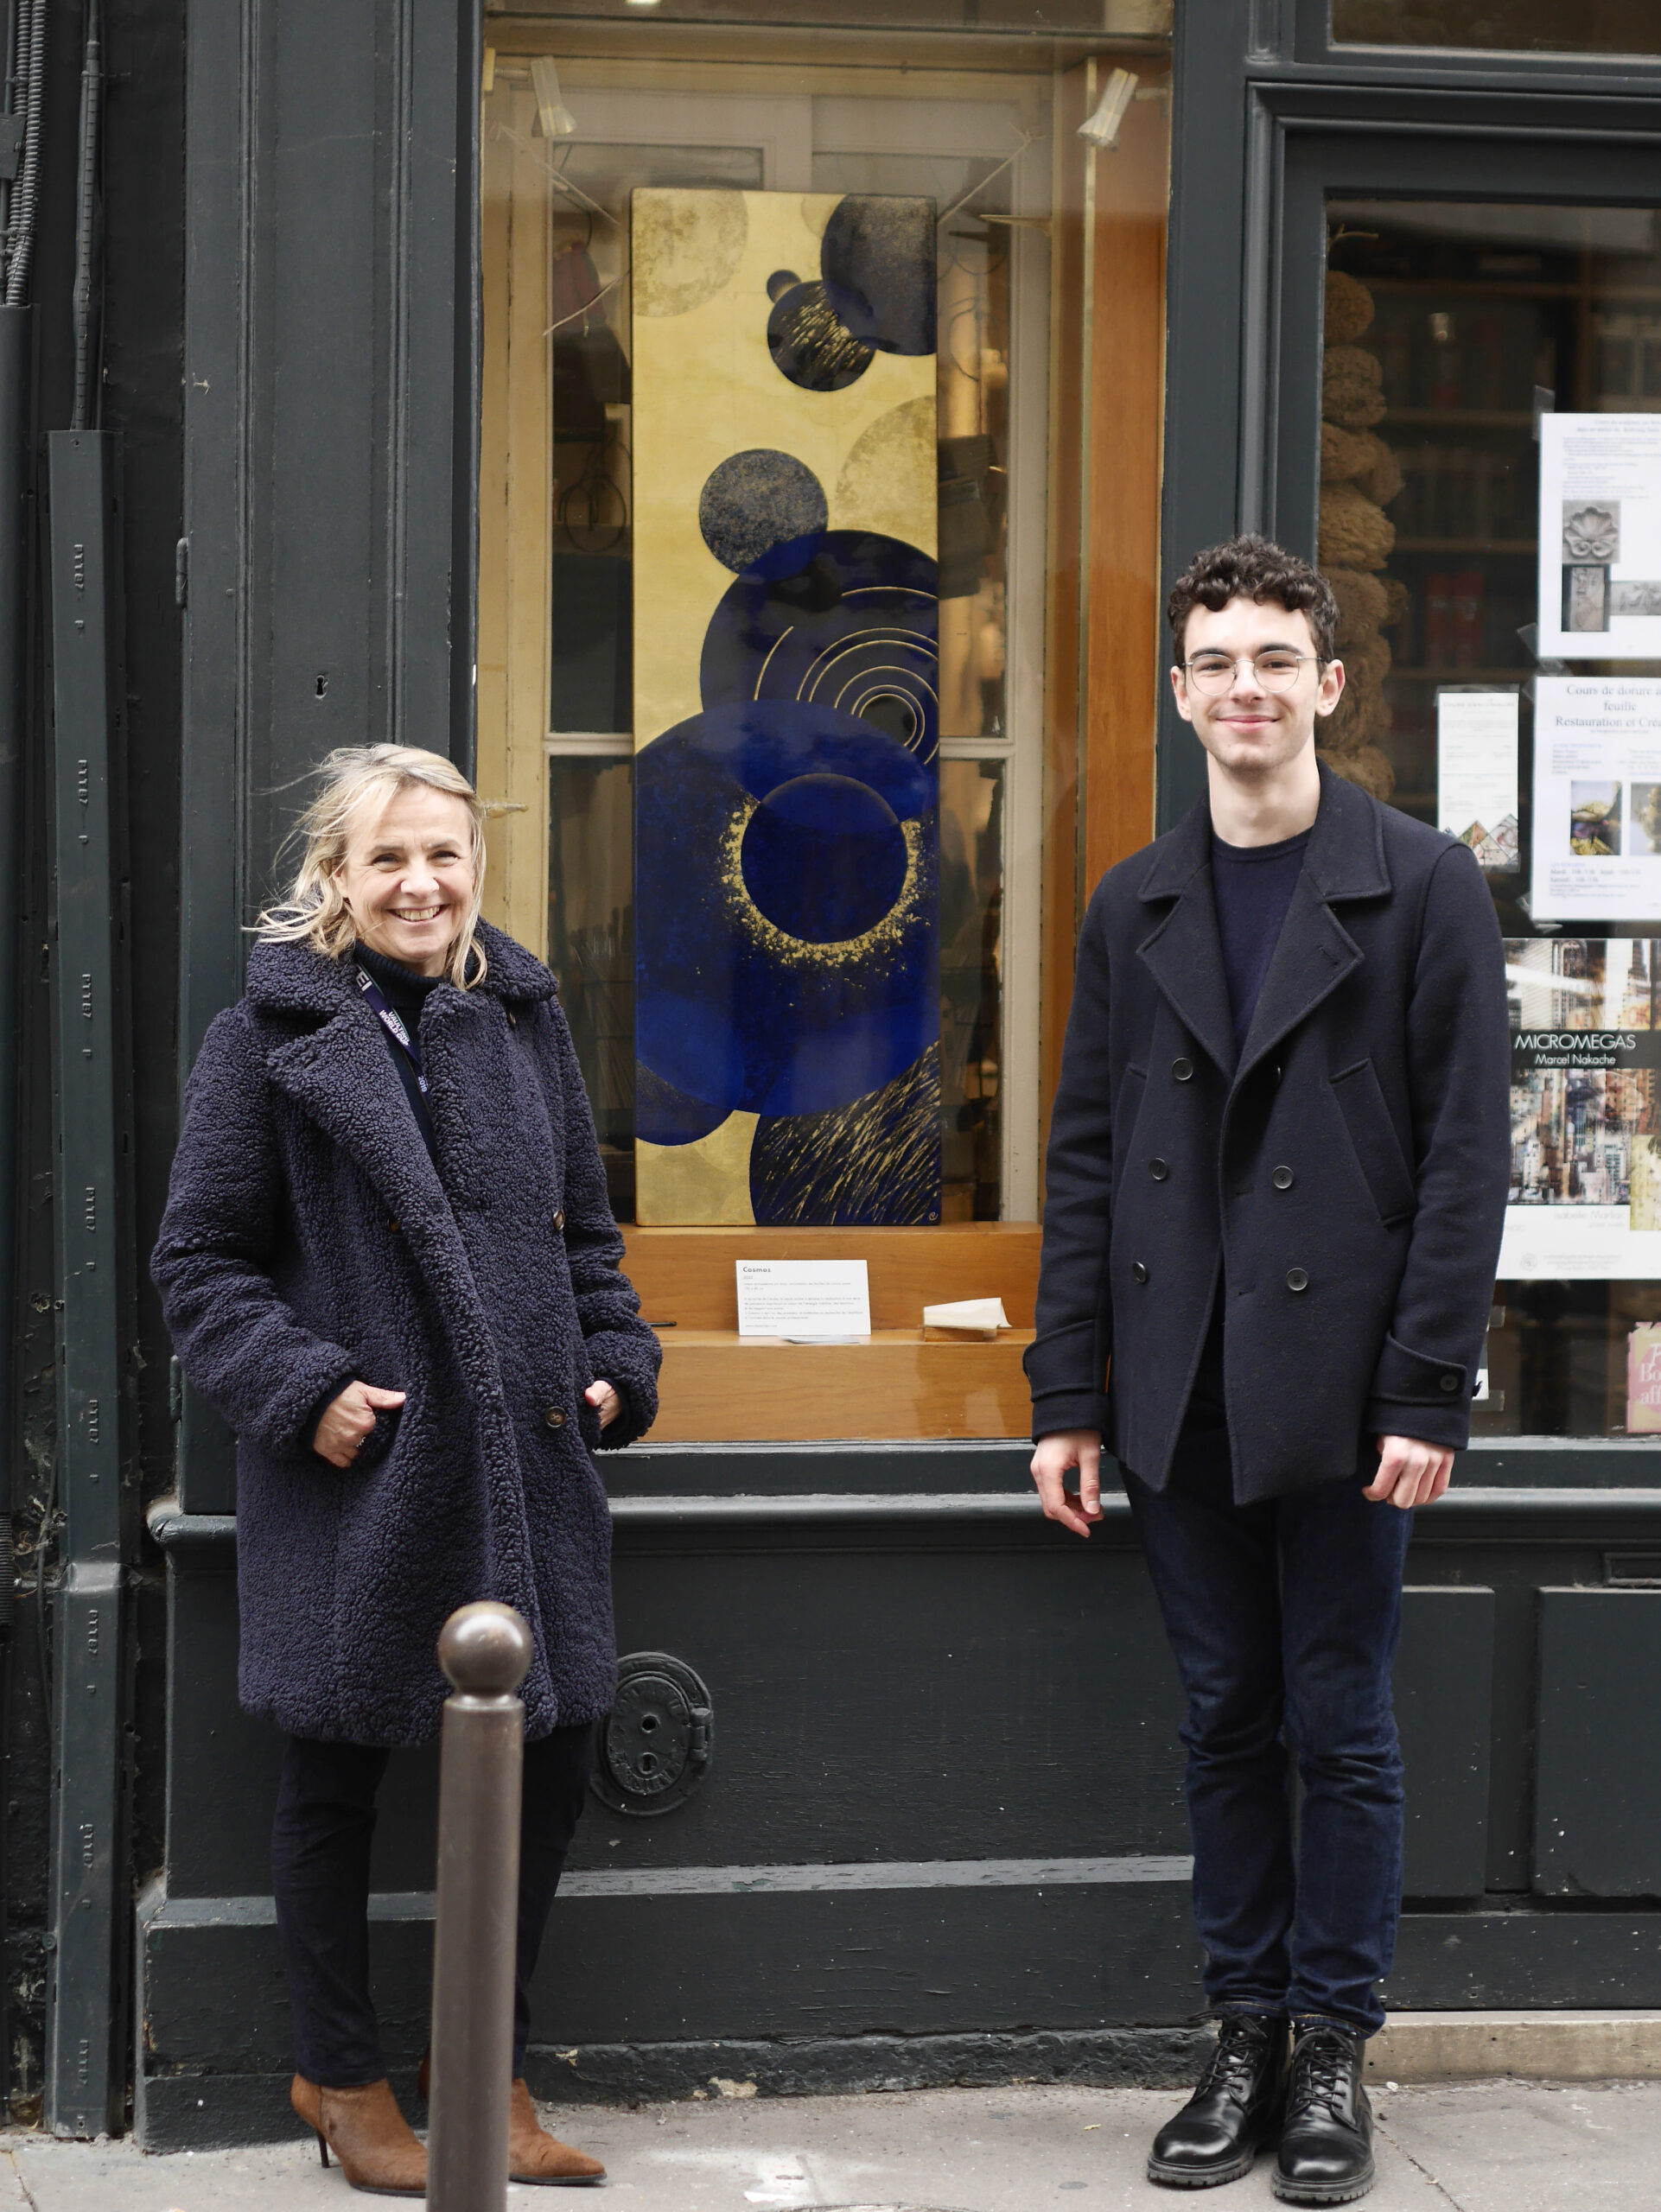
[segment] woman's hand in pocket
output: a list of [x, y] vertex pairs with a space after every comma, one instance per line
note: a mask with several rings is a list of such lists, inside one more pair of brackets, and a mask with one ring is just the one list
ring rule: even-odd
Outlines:
[[373, 1432], [379, 1411], [402, 1407], [407, 1395], [402, 1391], [384, 1389], [355, 1379], [328, 1404], [319, 1421], [313, 1441], [313, 1449], [329, 1464], [344, 1470], [352, 1466], [366, 1439]]
[[601, 1433], [620, 1417], [622, 1408], [620, 1396], [614, 1387], [604, 1380], [595, 1380], [584, 1392], [585, 1402], [599, 1412]]

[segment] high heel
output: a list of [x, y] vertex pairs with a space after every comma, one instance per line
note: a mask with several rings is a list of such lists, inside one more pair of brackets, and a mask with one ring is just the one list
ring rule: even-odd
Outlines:
[[328, 2166], [330, 2148], [349, 2186], [366, 2193], [422, 2197], [427, 2190], [426, 2151], [402, 2117], [385, 2077], [370, 2084], [336, 2088], [312, 2083], [296, 2073], [291, 2083], [290, 2100], [296, 2113], [318, 2137], [321, 2163]]

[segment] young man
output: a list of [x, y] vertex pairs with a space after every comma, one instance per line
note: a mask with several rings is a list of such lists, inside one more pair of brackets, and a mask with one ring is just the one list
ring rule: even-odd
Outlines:
[[[1508, 1179], [1508, 1029], [1501, 947], [1492, 901], [1469, 849], [1364, 794], [1317, 763], [1314, 731], [1342, 692], [1333, 593], [1315, 570], [1259, 537], [1247, 536], [1200, 554], [1169, 595], [1176, 703], [1207, 753], [1208, 794], [1176, 828], [1107, 874], [1085, 916], [1050, 1143], [1036, 1339], [1028, 1356], [1037, 1447], [1032, 1468], [1047, 1516], [1084, 1537], [1098, 1517], [1103, 1439], [1118, 1462], [1184, 1688], [1194, 1905], [1219, 2042], [1199, 2088], [1154, 2143], [1149, 2177], [1182, 2188], [1231, 2181], [1278, 2138], [1275, 2192], [1292, 2203], [1344, 2203], [1371, 2185], [1371, 2114], [1360, 2078], [1364, 2040], [1378, 2027], [1399, 1907], [1403, 1787], [1390, 1684], [1411, 1510], [1441, 1496], [1461, 1446], [1487, 1320]], [[1286, 1745], [1295, 1751], [1305, 1795], [1295, 1856]]]

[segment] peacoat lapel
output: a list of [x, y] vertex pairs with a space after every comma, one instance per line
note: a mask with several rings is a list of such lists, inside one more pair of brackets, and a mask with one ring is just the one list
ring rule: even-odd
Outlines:
[[1212, 890], [1209, 804], [1202, 799], [1163, 841], [1138, 894], [1148, 903], [1174, 898], [1174, 905], [1137, 950], [1159, 988], [1191, 1034], [1226, 1077], [1233, 1074], [1236, 1053], [1232, 1020]]
[[1333, 910], [1333, 903], [1384, 896], [1392, 887], [1384, 852], [1382, 825], [1375, 810], [1357, 788], [1321, 766], [1321, 799], [1302, 866], [1236, 1069], [1237, 1087], [1260, 1061], [1354, 971], [1364, 957]]
[[1139, 892], [1142, 901], [1175, 900], [1168, 913], [1137, 949], [1162, 993], [1197, 1042], [1235, 1086], [1353, 970], [1363, 956], [1332, 909], [1334, 903], [1386, 895], [1391, 888], [1379, 821], [1362, 793], [1321, 766], [1320, 808], [1290, 905], [1238, 1060], [1212, 887], [1210, 804], [1203, 798], [1163, 841]]

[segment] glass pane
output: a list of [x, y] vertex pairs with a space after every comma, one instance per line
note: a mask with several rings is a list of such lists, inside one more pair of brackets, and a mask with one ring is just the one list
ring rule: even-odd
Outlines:
[[1651, 54], [1661, 53], [1661, 19], [1651, 0], [1332, 0], [1332, 35], [1334, 41], [1384, 46], [1560, 53]]
[[940, 944], [943, 1220], [997, 1220], [1001, 1209], [1001, 1028], [1002, 837], [1005, 773], [1002, 761], [945, 760], [940, 769]]
[[632, 839], [633, 761], [628, 756], [594, 759], [557, 755], [550, 760], [549, 959], [557, 981], [595, 1118], [614, 1211], [620, 1221], [633, 1220], [634, 1209], [633, 927]]
[[[1661, 918], [1537, 921], [1531, 868], [1535, 678], [1652, 679], [1661, 664], [1635, 660], [1537, 661], [1540, 460], [1537, 409], [1598, 416], [1661, 410], [1661, 241], [1653, 209], [1333, 199], [1329, 203], [1328, 349], [1323, 397], [1321, 551], [1344, 612], [1340, 649], [1351, 680], [1333, 765], [1473, 846], [1487, 874], [1504, 930], [1512, 1023], [1512, 1192], [1488, 1343], [1488, 1395], [1473, 1408], [1476, 1433], [1608, 1437], [1661, 1427]], [[1635, 784], [1629, 809], [1593, 764], [1547, 856], [1594, 855], [1653, 836]], [[1504, 772], [1469, 806], [1453, 781], [1449, 732], [1497, 707]]]

